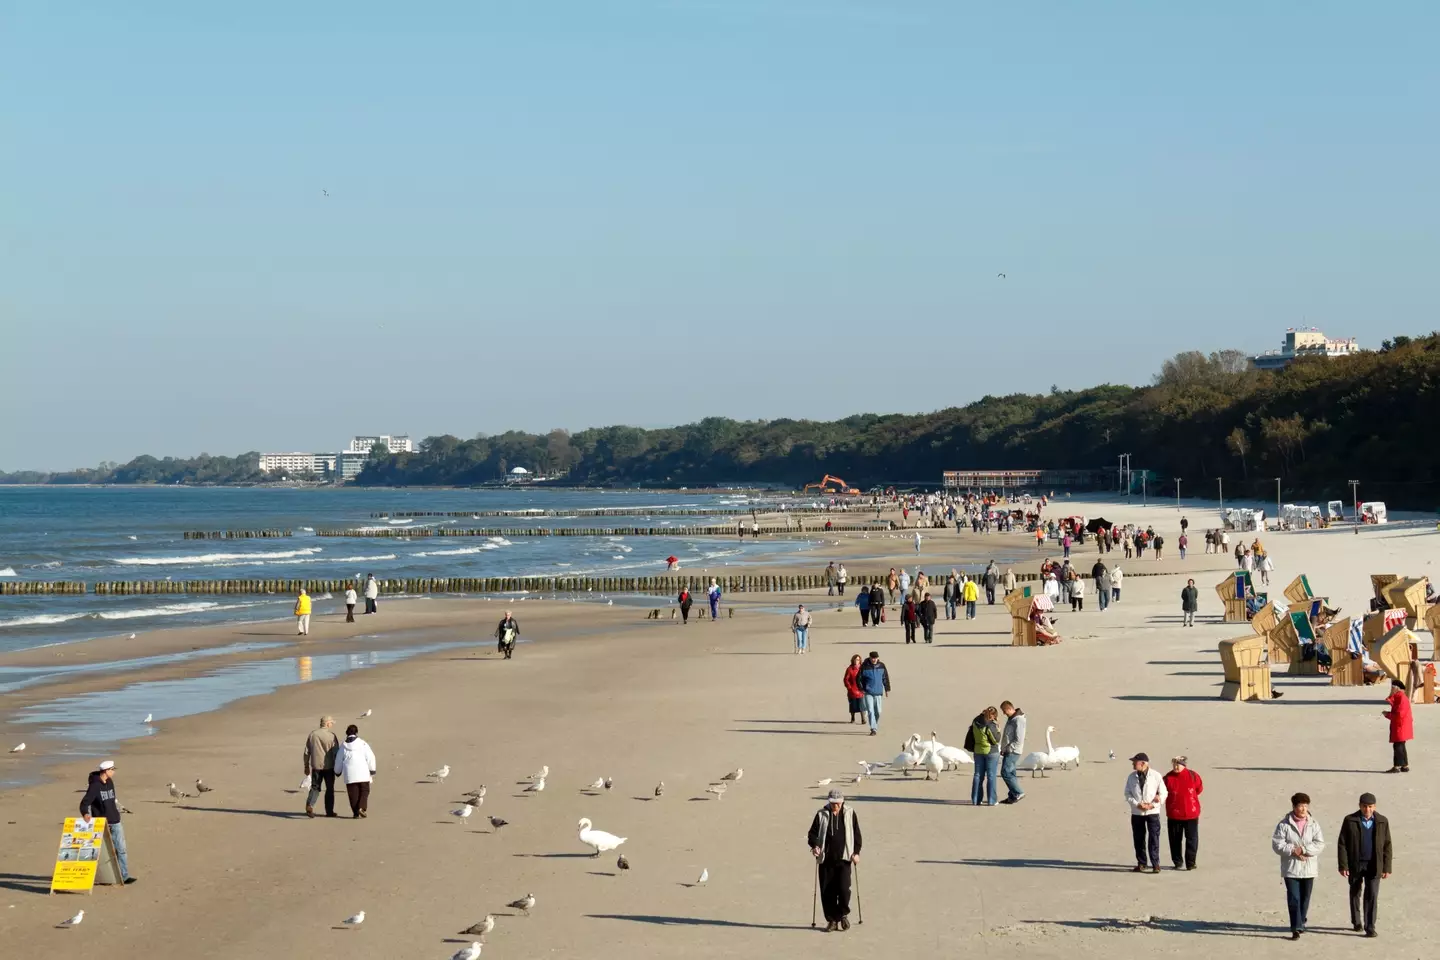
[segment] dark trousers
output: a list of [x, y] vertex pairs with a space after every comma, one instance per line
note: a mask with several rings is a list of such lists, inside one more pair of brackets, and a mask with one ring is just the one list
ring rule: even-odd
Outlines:
[[870, 621], [870, 612], [867, 608], [863, 608], [859, 611], [862, 627], [868, 626]]
[[346, 622], [354, 622], [354, 610], [355, 604], [351, 603], [347, 603], [346, 606], [347, 613], [346, 618]]
[[312, 807], [323, 791], [324, 803], [324, 809], [327, 816], [335, 815], [335, 781], [336, 775], [333, 770], [313, 770], [311, 788], [307, 798], [307, 807]]
[[1284, 878], [1291, 932], [1303, 931], [1308, 924], [1308, 911], [1314, 882], [1313, 878]]
[[367, 614], [372, 614], [377, 612], [377, 603], [375, 598], [366, 597], [364, 613]]
[[[1167, 820], [1167, 831], [1172, 864], [1177, 867], [1183, 865], [1188, 868], [1195, 868], [1198, 849], [1199, 819], [1178, 819], [1172, 818]], [[1182, 859], [1182, 840], [1184, 849]]]
[[846, 583], [837, 583], [838, 595], [843, 597], [845, 595], [845, 591]]
[[934, 623], [923, 623], [923, 636], [926, 643], [932, 642], [933, 638], [933, 631]]
[[987, 601], [987, 604], [992, 605], [995, 603], [996, 595], [996, 588], [987, 586], [985, 589]]
[[1137, 863], [1142, 866], [1147, 865], [1147, 851], [1149, 866], [1159, 867], [1160, 854], [1159, 850], [1160, 820], [1159, 815], [1132, 815], [1132, 834], [1135, 854]]
[[368, 801], [371, 785], [369, 781], [355, 783], [346, 783], [346, 790], [349, 803], [353, 817], [359, 817], [360, 813], [368, 810]]
[[1409, 767], [1407, 742], [1397, 742], [1392, 744], [1393, 752], [1393, 766], [1400, 767]]
[[[1374, 931], [1376, 927], [1380, 878], [1374, 864], [1366, 862], [1351, 871], [1348, 879], [1351, 922], [1356, 926], [1362, 925], [1367, 932]], [[1363, 918], [1362, 915], [1362, 887], [1363, 889]]]
[[908, 620], [904, 622], [905, 643], [915, 643], [916, 623]]
[[837, 922], [849, 916], [850, 908], [852, 865], [847, 861], [841, 860], [833, 863], [823, 862], [819, 865], [819, 884], [821, 907], [827, 922]]
[[688, 623], [688, 617], [690, 610], [690, 604], [682, 604], [680, 608], [682, 622]]

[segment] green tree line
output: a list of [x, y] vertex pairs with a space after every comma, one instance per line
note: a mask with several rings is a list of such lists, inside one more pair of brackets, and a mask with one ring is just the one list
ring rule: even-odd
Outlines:
[[[1113, 469], [1120, 453], [1131, 453], [1133, 468], [1152, 470], [1156, 496], [1174, 495], [1174, 478], [1183, 478], [1182, 493], [1214, 497], [1222, 480], [1226, 498], [1272, 498], [1278, 476], [1286, 499], [1349, 498], [1349, 479], [1360, 480], [1362, 497], [1428, 509], [1440, 506], [1440, 448], [1431, 441], [1440, 404], [1440, 334], [1387, 339], [1380, 350], [1335, 359], [1302, 358], [1281, 371], [1254, 371], [1238, 351], [1178, 353], [1146, 386], [1101, 385], [1081, 390], [985, 397], [965, 406], [914, 415], [858, 415], [834, 421], [737, 421], [713, 416], [688, 425], [650, 430], [626, 426], [534, 434], [516, 431], [464, 439], [446, 435], [424, 439], [414, 454], [375, 450], [355, 483], [368, 486], [472, 485], [502, 480], [516, 465], [570, 485], [698, 486], [740, 484], [804, 485], [829, 472], [857, 486], [936, 483], [946, 469]], [[0, 482], [226, 483], [263, 481], [252, 454], [236, 458], [204, 457], [188, 460], [140, 458], [128, 464], [60, 474], [0, 474]]]

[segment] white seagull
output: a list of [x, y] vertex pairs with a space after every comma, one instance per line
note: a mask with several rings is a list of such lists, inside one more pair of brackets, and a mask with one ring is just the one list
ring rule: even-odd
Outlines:
[[710, 784], [706, 789], [706, 792], [715, 795], [718, 800], [723, 800], [723, 796], [727, 789], [727, 785], [723, 783]]
[[739, 781], [743, 776], [744, 772], [743, 768], [737, 768], [737, 769], [721, 777], [721, 780], [726, 781]]
[[146, 716], [142, 722], [149, 725], [152, 721], [153, 715], [148, 712]]
[[442, 767], [430, 772], [426, 777], [434, 779], [441, 784], [450, 774], [450, 769], [448, 765], [442, 765]]
[[525, 787], [522, 792], [542, 792], [545, 788], [546, 781], [543, 776]]
[[708, 868], [702, 868], [702, 871], [697, 880], [695, 885], [698, 886], [707, 883], [709, 878]]
[[471, 804], [467, 803], [459, 808], [451, 811], [452, 815], [460, 819], [462, 823], [472, 815], [474, 808]]
[[482, 801], [487, 793], [487, 786], [483, 784], [477, 789], [467, 792], [464, 796], [473, 802]]
[[584, 844], [592, 847], [595, 851], [594, 856], [598, 858], [602, 852], [608, 852], [616, 849], [629, 838], [619, 837], [608, 832], [592, 829], [592, 822], [587, 818], [581, 818], [578, 823], [578, 838]]
[[817, 781], [814, 785], [816, 787], [822, 787], [829, 786], [833, 782], [833, 778], [824, 778]]
[[373, 713], [373, 707], [372, 709], [368, 709], [357, 718], [359, 719], [364, 719], [370, 717]]
[[174, 782], [172, 782], [167, 785], [170, 796], [176, 800], [189, 797], [189, 795], [180, 790]]
[[201, 778], [197, 778], [195, 784], [198, 793], [206, 793], [211, 792], [213, 788], [204, 784]]
[[587, 789], [594, 791], [601, 790], [605, 784], [604, 778], [598, 778], [590, 784]]
[[479, 935], [482, 939], [493, 930], [495, 925], [495, 918], [493, 914], [487, 914], [481, 921], [460, 932], [461, 935]]
[[9, 751], [11, 753], [18, 753], [23, 752], [26, 748], [26, 743], [21, 742]]
[[85, 912], [82, 908], [75, 915], [56, 926], [64, 928], [79, 926], [83, 921]]
[[481, 942], [475, 941], [468, 946], [456, 951], [452, 956], [451, 960], [476, 960], [481, 956], [482, 946]]
[[549, 769], [548, 765], [542, 765], [542, 768], [537, 772], [526, 778], [533, 781], [545, 779], [549, 773]]
[[526, 894], [523, 898], [510, 902], [507, 906], [514, 909], [520, 909], [527, 917], [530, 911], [536, 903], [536, 899], [533, 894]]
[[343, 921], [344, 924], [353, 928], [359, 927], [365, 921], [366, 913], [362, 910]]

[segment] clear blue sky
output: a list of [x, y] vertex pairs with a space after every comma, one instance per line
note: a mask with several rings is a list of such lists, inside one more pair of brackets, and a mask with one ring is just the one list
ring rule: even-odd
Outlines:
[[137, 455], [337, 448], [353, 432], [453, 433], [683, 422], [707, 415], [767, 418], [929, 410], [996, 393], [1145, 380], [1179, 349], [1271, 348], [1301, 320], [1366, 343], [1436, 327], [1440, 5], [1429, 2], [965, 3], [958, 0], [602, 0], [439, 3], [137, 3], [8, 4], [0, 15], [0, 402], [0, 469], [62, 468]]

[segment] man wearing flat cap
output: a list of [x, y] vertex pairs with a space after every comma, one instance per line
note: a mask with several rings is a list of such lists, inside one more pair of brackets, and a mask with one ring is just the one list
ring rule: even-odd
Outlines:
[[131, 884], [136, 881], [128, 872], [127, 849], [121, 819], [121, 806], [117, 798], [114, 780], [115, 764], [114, 760], [105, 760], [100, 763], [95, 771], [90, 774], [86, 791], [79, 805], [79, 812], [88, 827], [95, 815], [102, 816], [106, 821], [112, 846], [118, 862], [121, 882]]
[[849, 921], [852, 865], [858, 863], [862, 844], [862, 837], [856, 814], [844, 807], [844, 795], [839, 789], [830, 789], [826, 804], [816, 814], [808, 835], [808, 844], [817, 864], [820, 897], [827, 924], [826, 932], [849, 929]]
[[1337, 846], [1339, 873], [1348, 879], [1351, 921], [1354, 932], [1364, 931], [1366, 937], [1377, 937], [1376, 926], [1380, 880], [1389, 877], [1392, 870], [1392, 844], [1388, 819], [1377, 813], [1375, 796], [1369, 792], [1360, 794], [1357, 811], [1348, 815], [1343, 821]]

